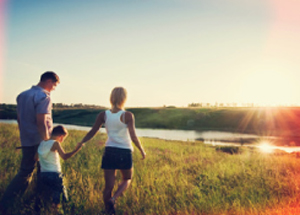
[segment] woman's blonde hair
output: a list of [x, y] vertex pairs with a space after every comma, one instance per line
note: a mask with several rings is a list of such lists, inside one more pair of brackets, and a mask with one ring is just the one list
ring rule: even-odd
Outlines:
[[127, 92], [125, 88], [121, 87], [115, 87], [112, 91], [110, 97], [110, 102], [113, 107], [123, 108], [125, 102], [127, 97]]

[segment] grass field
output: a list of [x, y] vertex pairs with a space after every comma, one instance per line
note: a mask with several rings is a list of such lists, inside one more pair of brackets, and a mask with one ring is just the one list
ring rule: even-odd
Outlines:
[[[141, 157], [137, 149], [133, 155], [135, 172], [132, 184], [123, 197], [117, 200], [117, 214], [156, 214], [163, 215], [172, 214], [176, 215], [191, 214], [221, 215], [276, 214], [296, 214], [300, 213], [297, 202], [300, 192], [300, 161], [296, 156], [284, 155], [265, 154], [250, 148], [243, 148], [233, 155], [217, 150], [213, 147], [199, 142], [188, 142], [168, 141], [156, 139], [140, 138], [147, 152], [147, 157], [145, 161], [140, 161]], [[104, 205], [102, 199], [102, 191], [104, 187], [103, 172], [100, 168], [102, 155], [104, 148], [102, 142], [106, 139], [105, 135], [99, 133], [90, 141], [84, 147], [77, 155], [62, 163], [62, 167], [64, 172], [70, 198], [69, 202], [65, 204], [65, 214], [103, 214]], [[0, 198], [11, 180], [17, 172], [22, 153], [14, 148], [20, 145], [17, 125], [0, 124]], [[25, 195], [15, 203], [15, 208], [11, 210], [13, 214], [33, 214], [35, 196], [33, 191], [35, 183], [32, 183]], [[64, 144], [66, 151], [70, 151], [83, 136], [87, 132], [81, 131], [71, 131]], [[48, 207], [42, 208], [43, 214], [48, 214]]]

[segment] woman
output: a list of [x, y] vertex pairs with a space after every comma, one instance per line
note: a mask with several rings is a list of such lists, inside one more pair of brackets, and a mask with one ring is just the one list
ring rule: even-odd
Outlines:
[[[105, 144], [105, 150], [103, 155], [101, 168], [104, 169], [105, 187], [103, 194], [103, 198], [105, 205], [106, 211], [111, 214], [115, 213], [114, 205], [116, 200], [129, 186], [131, 182], [133, 174], [132, 155], [133, 148], [131, 140], [140, 151], [143, 159], [145, 160], [146, 154], [139, 140], [136, 135], [135, 128], [134, 115], [130, 112], [124, 110], [124, 106], [127, 96], [126, 90], [122, 87], [117, 87], [112, 90], [110, 97], [111, 109], [99, 113], [92, 128], [82, 140], [79, 144], [83, 144], [89, 140], [95, 135], [102, 125], [105, 125], [108, 137], [108, 138]], [[123, 179], [116, 192], [112, 196], [112, 191], [114, 186], [116, 175], [116, 169], [120, 170]]]

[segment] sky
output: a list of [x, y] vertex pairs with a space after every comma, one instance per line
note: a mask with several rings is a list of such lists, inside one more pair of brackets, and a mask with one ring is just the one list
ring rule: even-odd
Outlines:
[[91, 0], [0, 0], [0, 103], [15, 104], [16, 95], [38, 83], [41, 74], [46, 71], [55, 71], [62, 81], [51, 95], [54, 103], [76, 104], [77, 103], [109, 106], [109, 96], [112, 89], [117, 86], [124, 86], [128, 92], [127, 107], [151, 107], [170, 106], [185, 107], [192, 103], [239, 103], [252, 103], [262, 105], [300, 105], [300, 1], [296, 0], [128, 0], [97, 1]]

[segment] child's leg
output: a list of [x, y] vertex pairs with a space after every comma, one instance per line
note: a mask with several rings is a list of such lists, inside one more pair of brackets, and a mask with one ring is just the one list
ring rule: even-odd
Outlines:
[[51, 172], [43, 172], [45, 173], [41, 173], [41, 176], [44, 186], [47, 196], [44, 196], [42, 197], [46, 199], [49, 198], [52, 200], [51, 206], [52, 204], [51, 210], [54, 211], [58, 211], [60, 204], [62, 194], [64, 194], [64, 190], [65, 188], [63, 184], [63, 177], [61, 173]]
[[58, 204], [53, 203], [52, 206], [51, 214], [55, 215], [58, 214], [59, 214], [59, 209], [60, 205]]
[[118, 188], [113, 197], [114, 200], [118, 198], [126, 189], [130, 186], [132, 177], [133, 175], [133, 168], [126, 170], [120, 170], [122, 175], [122, 179], [123, 179]]

